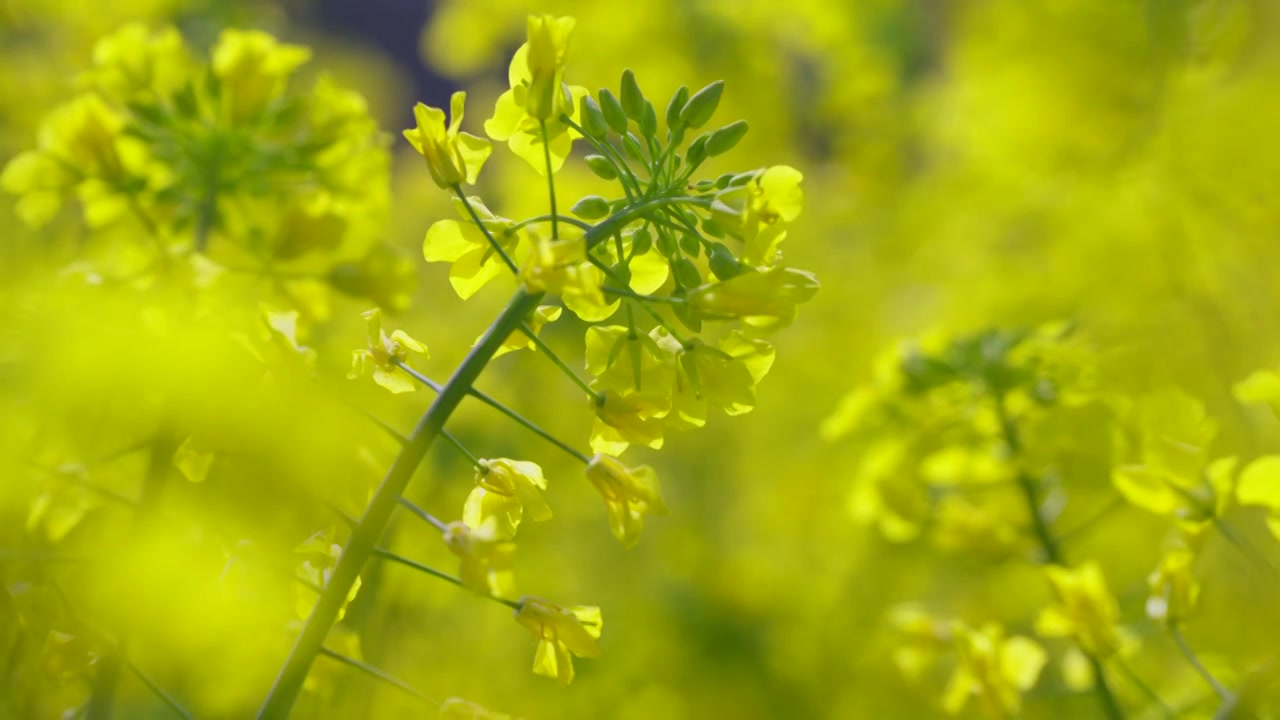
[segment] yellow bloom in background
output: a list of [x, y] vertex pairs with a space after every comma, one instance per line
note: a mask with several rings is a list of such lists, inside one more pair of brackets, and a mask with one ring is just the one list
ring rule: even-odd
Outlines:
[[245, 31], [229, 29], [223, 31], [212, 51], [212, 72], [220, 80], [224, 114], [231, 122], [243, 122], [255, 119], [265, 111], [272, 100], [281, 94], [290, 77], [302, 65], [311, 59], [311, 50], [302, 46], [281, 43], [269, 34], [256, 30]]
[[93, 68], [80, 76], [81, 83], [92, 86], [108, 94], [126, 98], [136, 95], [151, 98], [164, 98], [180, 88], [192, 71], [193, 61], [182, 35], [176, 28], [167, 27], [153, 33], [144, 23], [131, 23], [100, 39], [93, 48]]
[[465, 107], [466, 92], [458, 91], [451, 96], [450, 113], [447, 125], [444, 111], [419, 102], [414, 107], [416, 127], [403, 131], [404, 136], [425, 160], [434, 182], [442, 189], [450, 190], [464, 182], [474, 184], [482, 167], [492, 151], [490, 143], [482, 138], [461, 131]]
[[1175, 623], [1185, 620], [1195, 608], [1199, 597], [1200, 585], [1191, 568], [1196, 557], [1188, 548], [1177, 548], [1164, 554], [1158, 568], [1148, 577], [1148, 583], [1151, 593], [1146, 604], [1147, 615], [1158, 622]]
[[643, 528], [643, 516], [647, 514], [666, 515], [668, 511], [663, 501], [657, 475], [648, 465], [629, 469], [617, 458], [604, 454], [596, 454], [586, 468], [586, 477], [603, 497], [609, 517], [611, 529], [616, 538], [626, 546], [631, 547], [638, 541]]
[[1091, 560], [1074, 569], [1056, 566], [1045, 567], [1046, 576], [1058, 602], [1040, 612], [1036, 625], [1036, 633], [1044, 637], [1069, 637], [1076, 641], [1085, 652], [1098, 659], [1104, 659], [1121, 650], [1125, 640], [1117, 625], [1119, 612], [1116, 598], [1110, 593], [1100, 567]]
[[374, 308], [361, 314], [367, 319], [368, 348], [353, 351], [351, 369], [348, 374], [349, 379], [360, 378], [371, 364], [373, 379], [377, 384], [396, 394], [415, 391], [417, 387], [416, 382], [397, 370], [396, 363], [407, 361], [410, 351], [427, 357], [427, 347], [410, 336], [402, 330], [396, 330], [389, 337], [381, 327], [381, 310]]
[[447, 524], [443, 539], [446, 545], [461, 561], [459, 577], [463, 586], [479, 594], [502, 598], [510, 596], [515, 590], [515, 584], [513, 563], [515, 544], [498, 535], [493, 522], [473, 528], [460, 520]]
[[1018, 715], [1021, 709], [1021, 696], [1035, 685], [1046, 662], [1047, 654], [1041, 646], [1029, 638], [1019, 636], [1005, 637], [1004, 630], [999, 624], [991, 623], [979, 629], [973, 629], [958, 621], [951, 626], [958, 658], [957, 666], [943, 695], [943, 709], [950, 714], [959, 714], [970, 700], [974, 701], [986, 717], [1005, 718]]
[[712, 217], [721, 228], [744, 243], [741, 260], [748, 265], [772, 267], [782, 258], [777, 248], [786, 236], [786, 223], [792, 222], [800, 214], [803, 204], [803, 193], [799, 187], [804, 175], [790, 166], [774, 166], [758, 172], [745, 183], [722, 190], [716, 194], [711, 207]]
[[95, 94], [84, 94], [53, 110], [42, 123], [38, 135], [37, 150], [21, 152], [9, 162], [0, 176], [0, 188], [19, 197], [16, 209], [20, 218], [33, 228], [43, 225], [56, 216], [65, 195], [74, 191], [83, 205], [85, 221], [92, 228], [101, 228], [129, 211], [129, 200], [121, 188], [145, 170], [148, 155], [140, 142], [124, 134], [124, 119]]
[[82, 466], [74, 465], [60, 468], [49, 481], [49, 487], [33, 499], [28, 509], [25, 524], [26, 531], [31, 534], [43, 529], [42, 535], [51, 543], [59, 542], [81, 523], [84, 519], [98, 504], [88, 490], [66, 479], [61, 479], [56, 476], [67, 472], [88, 475]]
[[1273, 370], [1258, 370], [1233, 386], [1233, 394], [1239, 402], [1247, 404], [1268, 404], [1276, 414], [1280, 416], [1280, 372]]
[[689, 310], [696, 317], [706, 320], [724, 320], [741, 319], [744, 324], [762, 333], [770, 333], [788, 326], [796, 318], [798, 305], [811, 299], [820, 287], [816, 277], [807, 271], [776, 266], [764, 271], [747, 271], [722, 282], [703, 285], [690, 291], [687, 297]]
[[1236, 499], [1242, 505], [1263, 507], [1267, 510], [1266, 524], [1275, 537], [1280, 538], [1280, 456], [1271, 455], [1256, 459], [1242, 470], [1236, 487]]
[[590, 606], [562, 607], [540, 599], [527, 596], [521, 599], [519, 608], [514, 615], [516, 621], [529, 630], [537, 644], [533, 668], [534, 673], [556, 679], [561, 686], [567, 686], [574, 680], [573, 656], [595, 658], [600, 656], [598, 641], [604, 625], [599, 607]]
[[[493, 279], [511, 271], [489, 241], [484, 232], [474, 224], [462, 200], [455, 197], [454, 206], [462, 220], [442, 220], [435, 223], [428, 229], [423, 244], [423, 255], [427, 262], [452, 262], [449, 274], [450, 284], [461, 299], [468, 299]], [[524, 230], [514, 230], [515, 222], [492, 213], [479, 197], [469, 197], [468, 201], [485, 227], [510, 258], [517, 258], [527, 254], [531, 246]]]
[[463, 523], [474, 529], [491, 523], [496, 537], [508, 539], [514, 536], [522, 519], [526, 515], [535, 522], [551, 519], [552, 512], [542, 495], [547, 486], [541, 467], [531, 462], [497, 458], [479, 461], [484, 469], [477, 469], [475, 477], [476, 486], [466, 498], [463, 514]]
[[1165, 391], [1143, 396], [1137, 400], [1131, 413], [1138, 431], [1138, 462], [1117, 466], [1112, 473], [1112, 483], [1130, 503], [1157, 514], [1170, 516], [1183, 520], [1190, 530], [1223, 513], [1231, 499], [1236, 460], [1232, 457], [1208, 461], [1208, 449], [1217, 433], [1217, 423], [1207, 416], [1201, 403], [1179, 391]]
[[915, 603], [902, 603], [891, 608], [888, 613], [887, 622], [893, 633], [894, 649], [892, 653], [893, 663], [904, 677], [910, 680], [918, 679], [935, 664], [942, 650], [950, 643], [952, 625], [936, 618]]
[[[551, 173], [558, 171], [572, 150], [572, 140], [581, 136], [559, 119], [564, 114], [577, 122], [579, 100], [588, 94], [587, 88], [579, 86], [566, 86], [563, 81], [565, 54], [574, 22], [573, 18], [552, 18], [547, 15], [528, 18], [528, 41], [516, 51], [509, 67], [509, 89], [498, 98], [493, 115], [485, 124], [485, 132], [496, 141], [507, 142], [512, 152], [526, 161], [541, 175], [547, 174], [546, 151], [550, 153]], [[543, 124], [547, 130], [543, 139]]]

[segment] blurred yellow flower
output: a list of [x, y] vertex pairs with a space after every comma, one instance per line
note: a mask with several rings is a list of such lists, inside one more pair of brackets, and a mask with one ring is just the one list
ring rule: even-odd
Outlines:
[[544, 521], [551, 518], [552, 512], [542, 495], [547, 486], [541, 467], [531, 462], [498, 458], [479, 461], [482, 469], [476, 469], [475, 486], [464, 503], [463, 522], [471, 528], [479, 528], [487, 524], [492, 525], [495, 536], [505, 539], [513, 538], [525, 513], [534, 521]]
[[1019, 715], [1021, 708], [1021, 696], [1035, 685], [1046, 662], [1047, 654], [1041, 646], [1031, 639], [1020, 636], [1005, 637], [1003, 628], [998, 623], [990, 623], [979, 629], [974, 629], [956, 621], [951, 627], [958, 656], [958, 664], [943, 695], [943, 707], [949, 714], [958, 714], [972, 698], [987, 717], [1004, 718]]
[[143, 23], [130, 23], [111, 34], [103, 37], [93, 46], [93, 68], [82, 75], [80, 81], [105, 93], [122, 97], [135, 96], [163, 98], [178, 90], [191, 72], [193, 62], [182, 36], [174, 27], [166, 27], [154, 33]]
[[513, 562], [515, 544], [497, 534], [493, 521], [472, 529], [463, 521], [456, 521], [448, 524], [443, 534], [444, 543], [461, 561], [459, 576], [462, 586], [477, 593], [501, 598], [510, 596], [515, 590]]
[[256, 30], [245, 31], [229, 29], [222, 32], [212, 52], [212, 72], [220, 81], [224, 113], [231, 122], [244, 122], [254, 119], [264, 111], [272, 100], [280, 94], [291, 75], [311, 58], [310, 50], [301, 46], [281, 43], [267, 33]]
[[466, 92], [460, 91], [451, 95], [450, 114], [447, 125], [444, 111], [419, 102], [414, 107], [416, 127], [403, 131], [404, 136], [425, 160], [434, 182], [442, 189], [451, 190], [463, 183], [474, 184], [482, 167], [492, 151], [490, 143], [482, 138], [461, 131], [465, 107]]
[[668, 511], [663, 501], [657, 475], [648, 465], [629, 469], [617, 458], [604, 454], [596, 454], [586, 468], [586, 477], [603, 497], [614, 536], [626, 546], [631, 547], [638, 541], [643, 528], [643, 515], [648, 514], [665, 515]]
[[589, 606], [561, 607], [540, 599], [527, 596], [521, 599], [519, 608], [514, 615], [516, 621], [526, 628], [537, 642], [533, 670], [537, 674], [556, 679], [561, 686], [568, 686], [574, 678], [572, 656], [596, 658], [600, 653], [597, 641], [604, 625], [599, 607]]
[[351, 369], [348, 374], [349, 379], [360, 378], [371, 364], [373, 379], [377, 384], [396, 394], [415, 391], [417, 386], [414, 380], [397, 371], [396, 364], [407, 360], [410, 351], [426, 356], [428, 351], [426, 346], [413, 338], [402, 330], [396, 330], [389, 337], [381, 327], [381, 310], [374, 308], [361, 314], [367, 321], [368, 345], [365, 349], [353, 351]]
[[1154, 513], [1179, 518], [1191, 530], [1213, 518], [1221, 515], [1230, 499], [1236, 463], [1233, 457], [1209, 461], [1208, 450], [1217, 432], [1217, 423], [1207, 416], [1201, 403], [1179, 391], [1170, 390], [1141, 396], [1136, 402], [1131, 413], [1138, 437], [1138, 462], [1120, 465], [1112, 471], [1112, 483], [1130, 503]]
[[1263, 507], [1267, 510], [1266, 523], [1273, 535], [1280, 539], [1280, 456], [1271, 455], [1258, 458], [1245, 467], [1240, 475], [1236, 490], [1236, 499], [1242, 505]]
[[1196, 556], [1188, 548], [1177, 548], [1167, 552], [1162, 556], [1160, 566], [1148, 577], [1148, 583], [1151, 593], [1146, 604], [1147, 615], [1158, 622], [1167, 623], [1176, 623], [1185, 620], [1196, 607], [1200, 591], [1200, 584], [1191, 569]]
[[1125, 643], [1117, 624], [1119, 612], [1116, 599], [1109, 591], [1100, 567], [1091, 560], [1074, 569], [1058, 566], [1047, 566], [1044, 571], [1058, 602], [1042, 610], [1036, 622], [1036, 633], [1044, 637], [1069, 637], [1076, 641], [1087, 654], [1099, 659], [1104, 659], [1120, 651]]

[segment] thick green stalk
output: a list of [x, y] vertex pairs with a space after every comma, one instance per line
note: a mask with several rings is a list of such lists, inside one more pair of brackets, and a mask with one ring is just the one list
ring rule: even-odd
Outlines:
[[419, 421], [392, 465], [365, 512], [354, 529], [324, 590], [308, 618], [257, 717], [275, 719], [288, 716], [303, 686], [311, 665], [321, 648], [353, 584], [373, 552], [402, 494], [429, 447], [502, 343], [537, 306], [543, 294], [520, 290], [461, 364]]

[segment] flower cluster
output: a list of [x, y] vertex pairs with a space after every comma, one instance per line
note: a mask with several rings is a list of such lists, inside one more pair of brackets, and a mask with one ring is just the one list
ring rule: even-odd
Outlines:
[[93, 271], [106, 279], [175, 276], [181, 268], [206, 290], [212, 285], [271, 294], [275, 301], [300, 308], [311, 319], [323, 319], [329, 309], [325, 294], [334, 291], [368, 298], [397, 311], [407, 306], [412, 267], [379, 239], [389, 205], [387, 144], [361, 96], [323, 76], [305, 92], [295, 80], [298, 69], [311, 58], [307, 48], [280, 42], [262, 31], [224, 30], [205, 64], [198, 60], [176, 30], [130, 25], [98, 41], [92, 68], [81, 75], [78, 95], [49, 114], [40, 129], [37, 148], [16, 155], [0, 173], [0, 188], [16, 195], [18, 216], [34, 227], [58, 220], [64, 201], [74, 198], [82, 208], [83, 223], [96, 234]]
[[[901, 543], [927, 536], [940, 550], [1003, 561], [1019, 554], [1041, 565], [1042, 587], [1038, 613], [1002, 620], [1032, 627], [1045, 646], [1025, 637], [1006, 638], [1002, 625], [988, 620], [977, 630], [963, 623], [941, 622], [919, 605], [900, 605], [892, 617], [896, 638], [895, 662], [906, 677], [919, 679], [953, 647], [954, 671], [940, 702], [943, 710], [955, 715], [972, 699], [988, 718], [1018, 715], [1025, 693], [1032, 691], [1059, 638], [1069, 643], [1056, 658], [1068, 689], [1095, 692], [1107, 717], [1122, 717], [1125, 711], [1117, 680], [1142, 683], [1127, 661], [1144, 649], [1135, 626], [1146, 621], [1168, 634], [1188, 664], [1225, 703], [1234, 697], [1199, 659], [1179, 628], [1195, 616], [1202, 589], [1196, 562], [1205, 537], [1212, 528], [1262, 567], [1271, 567], [1227, 520], [1235, 506], [1261, 506], [1272, 531], [1279, 531], [1280, 456], [1262, 456], [1242, 466], [1237, 457], [1213, 454], [1219, 424], [1199, 401], [1174, 388], [1131, 395], [1110, 388], [1097, 356], [1069, 325], [1053, 324], [1030, 331], [993, 330], [962, 337], [931, 336], [893, 350], [877, 364], [874, 382], [849, 394], [822, 427], [828, 439], [854, 437], [860, 454], [852, 464], [850, 506], [854, 518], [877, 526], [887, 540]], [[1069, 561], [1072, 544], [1125, 505], [1168, 519], [1170, 534], [1147, 580], [1146, 618], [1127, 618], [1107, 579], [1106, 557]], [[1109, 476], [1113, 501], [1084, 519], [1061, 524], [1069, 500], [1091, 505], [1089, 479]], [[1253, 404], [1275, 403], [1280, 385], [1263, 371], [1236, 385], [1237, 398]], [[1069, 422], [1094, 428], [1087, 436], [1063, 433]], [[1147, 700], [1162, 702], [1147, 688]]]
[[[755, 408], [755, 389], [773, 364], [775, 352], [767, 337], [795, 320], [798, 306], [812, 297], [819, 285], [811, 273], [784, 265], [780, 246], [802, 206], [801, 172], [783, 165], [698, 180], [694, 175], [707, 159], [730, 152], [747, 131], [742, 120], [702, 133], [718, 106], [724, 84], [716, 82], [694, 93], [682, 87], [667, 104], [661, 127], [655, 104], [644, 96], [633, 73], [625, 71], [617, 94], [605, 88], [594, 94], [565, 80], [573, 18], [529, 17], [526, 43], [517, 50], [510, 64], [510, 89], [502, 94], [483, 129], [547, 178], [549, 213], [519, 221], [502, 216], [464, 186], [475, 185], [492, 152], [488, 141], [464, 131], [466, 93], [453, 94], [448, 112], [420, 102], [415, 109], [416, 126], [403, 132], [436, 184], [451, 195], [458, 218], [439, 220], [426, 231], [422, 254], [428, 262], [449, 263], [449, 283], [463, 301], [493, 285], [507, 285], [524, 311], [511, 323], [494, 326], [496, 344], [483, 335], [474, 348], [493, 357], [525, 348], [543, 355], [574, 383], [594, 417], [587, 455], [505, 408], [510, 418], [549, 439], [584, 464], [584, 477], [602, 496], [613, 536], [628, 547], [639, 541], [646, 516], [668, 513], [656, 472], [647, 465], [629, 466], [618, 457], [632, 445], [661, 449], [668, 431], [705, 426], [713, 408], [735, 416]], [[573, 679], [572, 656], [596, 657], [601, 614], [597, 608], [564, 608], [530, 598], [514, 601], [513, 542], [524, 520], [547, 521], [553, 514], [544, 496], [550, 484], [540, 465], [527, 460], [477, 457], [446, 435], [472, 461], [475, 485], [463, 506], [461, 522], [436, 522], [448, 547], [461, 560], [460, 585], [518, 608], [516, 618], [539, 640], [534, 669], [565, 684]], [[415, 382], [443, 390], [409, 364], [409, 351], [424, 354], [426, 348], [400, 330], [385, 334], [372, 310], [368, 345], [354, 352], [352, 378], [371, 365], [375, 381], [395, 393], [413, 389]], [[579, 199], [563, 214], [554, 181], [576, 142], [587, 144], [586, 167], [616, 190]], [[540, 336], [566, 308], [586, 325], [583, 377]]]

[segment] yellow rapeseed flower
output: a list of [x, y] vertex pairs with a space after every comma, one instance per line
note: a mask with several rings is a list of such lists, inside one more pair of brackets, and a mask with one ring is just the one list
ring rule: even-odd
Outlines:
[[416, 127], [403, 131], [404, 136], [425, 160], [434, 182], [443, 189], [452, 189], [464, 182], [474, 184], [482, 167], [492, 151], [490, 143], [482, 138], [460, 131], [465, 109], [466, 92], [458, 91], [451, 96], [450, 113], [447, 125], [444, 110], [418, 102], [414, 109]]
[[592, 606], [562, 607], [537, 598], [523, 597], [515, 614], [516, 621], [526, 628], [537, 642], [533, 671], [537, 674], [556, 679], [561, 686], [568, 686], [574, 678], [572, 656], [595, 658], [600, 654], [597, 640], [601, 635], [603, 624], [600, 608]]

